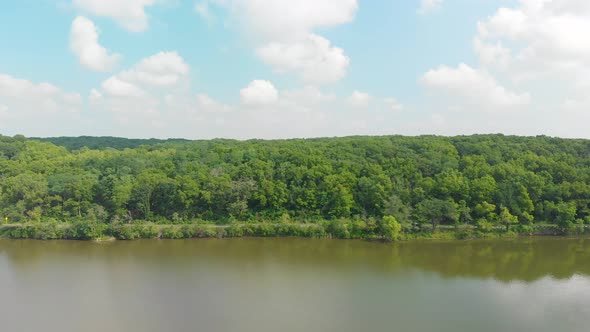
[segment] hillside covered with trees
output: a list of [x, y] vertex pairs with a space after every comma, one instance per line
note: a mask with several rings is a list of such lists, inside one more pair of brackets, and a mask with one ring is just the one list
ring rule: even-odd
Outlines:
[[533, 225], [554, 224], [564, 231], [590, 221], [590, 141], [541, 137], [517, 137], [498, 135], [476, 135], [452, 137], [423, 136], [417, 137], [390, 136], [276, 140], [143, 141], [130, 148], [115, 146], [105, 150], [105, 138], [88, 138], [48, 139], [66, 147], [19, 136], [0, 136], [0, 214], [7, 225], [44, 224], [91, 224], [95, 227], [138, 224], [148, 221], [156, 225], [216, 224], [223, 225], [274, 224], [320, 225], [326, 233], [341, 237], [366, 237], [396, 231], [397, 224], [403, 226], [403, 233], [434, 231], [441, 225], [457, 226], [466, 225], [485, 233], [498, 229], [529, 229]]
[[59, 137], [37, 138], [29, 138], [32, 139], [52, 143], [56, 145], [65, 147], [70, 150], [80, 149], [84, 147], [91, 149], [103, 150], [104, 149], [116, 149], [120, 150], [128, 148], [136, 148], [142, 145], [152, 145], [169, 142], [188, 142], [188, 140], [182, 139], [168, 139], [166, 140], [150, 138], [152, 139], [134, 139], [105, 136], [99, 137], [85, 136], [78, 137]]

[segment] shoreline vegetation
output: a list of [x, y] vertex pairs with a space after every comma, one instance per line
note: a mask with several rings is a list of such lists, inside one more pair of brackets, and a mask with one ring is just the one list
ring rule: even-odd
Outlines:
[[590, 224], [590, 140], [553, 138], [544, 136], [530, 137], [497, 135], [447, 136], [377, 136], [275, 140], [150, 140], [95, 137], [29, 139], [23, 136], [0, 136], [0, 237], [44, 239], [107, 239], [233, 237], [249, 236], [272, 237], [291, 236], [317, 238], [361, 239], [390, 241], [428, 238], [459, 239], [588, 233]]
[[208, 223], [162, 224], [140, 221], [135, 221], [131, 224], [113, 224], [78, 222], [64, 222], [9, 224], [0, 225], [0, 238], [48, 240], [96, 240], [100, 241], [111, 240], [162, 239], [220, 238], [259, 237], [290, 237], [369, 240], [388, 242], [423, 239], [460, 240], [527, 237], [536, 236], [578, 236], [590, 233], [590, 227], [581, 225], [565, 231], [554, 225], [515, 226], [508, 230], [503, 227], [483, 229], [470, 225], [464, 225], [452, 227], [440, 227], [434, 231], [429, 228], [423, 229], [418, 226], [405, 229], [395, 222], [389, 225], [377, 224], [371, 226], [364, 223], [339, 220], [336, 221], [324, 221], [311, 224], [275, 222], [253, 223], [236, 223], [229, 225], [219, 225]]

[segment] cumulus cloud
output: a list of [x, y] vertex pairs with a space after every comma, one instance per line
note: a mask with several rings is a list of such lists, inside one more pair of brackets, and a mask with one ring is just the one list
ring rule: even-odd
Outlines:
[[162, 88], [174, 86], [187, 79], [190, 69], [181, 56], [176, 52], [161, 52], [141, 60], [131, 68], [109, 78], [102, 83], [102, 89], [106, 94], [116, 97], [141, 97], [146, 94], [145, 89], [157, 87]]
[[272, 40], [305, 38], [309, 32], [317, 28], [323, 28], [332, 27], [351, 22], [354, 18], [358, 7], [358, 0], [301, 0], [297, 1], [285, 0], [262, 1], [256, 0], [235, 0], [227, 2], [234, 13], [238, 15], [238, 19], [245, 23], [258, 34]]
[[292, 42], [273, 42], [257, 49], [258, 56], [266, 63], [271, 65], [278, 73], [291, 72], [298, 73], [304, 81], [314, 83], [328, 83], [337, 81], [343, 78], [351, 60], [344, 53], [343, 49], [332, 46], [329, 40], [320, 36], [313, 34], [309, 34], [307, 38]]
[[229, 112], [233, 110], [231, 106], [223, 104], [215, 100], [206, 94], [201, 93], [196, 96], [197, 106], [197, 110], [206, 111], [204, 112], [222, 113]]
[[120, 78], [125, 81], [158, 86], [170, 86], [176, 84], [188, 75], [190, 69], [181, 56], [176, 52], [161, 52], [142, 60], [129, 70], [123, 72], [119, 74]]
[[99, 31], [92, 21], [87, 18], [82, 16], [77, 16], [72, 23], [70, 34], [70, 49], [78, 58], [80, 63], [91, 70], [100, 71], [108, 71], [115, 67], [121, 56], [117, 54], [111, 54], [107, 49], [100, 45], [98, 40], [99, 36]]
[[75, 93], [68, 93], [53, 85], [48, 83], [34, 83], [28, 80], [17, 78], [4, 74], [0, 74], [0, 96], [9, 100], [36, 101], [41, 101], [47, 104], [59, 104], [76, 105], [80, 103], [82, 99], [80, 95]]
[[[236, 103], [226, 103], [215, 98], [203, 91], [193, 95], [190, 89], [183, 88], [182, 79], [175, 85], [154, 85], [136, 80], [130, 81], [124, 80], [120, 73], [106, 80], [101, 88], [91, 90], [89, 96], [92, 113], [106, 116], [91, 130], [91, 134], [139, 137], [173, 137], [206, 138], [222, 137], [243, 139], [248, 138], [281, 138], [354, 135], [361, 134], [384, 134], [394, 132], [403, 127], [402, 122], [392, 120], [397, 116], [395, 112], [390, 112], [389, 103], [373, 103], [362, 112], [349, 104], [348, 97], [337, 98], [334, 94], [325, 92], [317, 86], [309, 85], [301, 88], [281, 90], [270, 81], [262, 80], [255, 80], [234, 93], [241, 99]], [[133, 70], [139, 66], [140, 62], [127, 71]]]
[[332, 45], [330, 41], [314, 32], [317, 28], [328, 28], [351, 22], [354, 18], [358, 8], [358, 0], [302, 0], [294, 2], [290, 0], [261, 1], [257, 0], [217, 0], [198, 3], [197, 12], [203, 17], [207, 17], [208, 8], [206, 4], [215, 4], [227, 9], [250, 38], [256, 45], [256, 53], [261, 60], [272, 67], [279, 73], [297, 73], [305, 83], [330, 83], [342, 79], [346, 74], [350, 61], [341, 48]]
[[[102, 84], [102, 89], [108, 94], [112, 96], [119, 97], [140, 97], [144, 95], [144, 91], [140, 88], [134, 84], [121, 79], [117, 76], [113, 76], [106, 80]], [[100, 93], [97, 94], [100, 95]]]
[[93, 88], [90, 92], [89, 97], [88, 97], [91, 102], [94, 101], [99, 100], [104, 95], [97, 90]]
[[[424, 74], [421, 80], [424, 85], [449, 97], [449, 107], [476, 110], [498, 110], [517, 107], [536, 112], [528, 121], [518, 120], [521, 127], [526, 123], [535, 123], [537, 133], [551, 133], [563, 136], [585, 136], [584, 131], [579, 124], [587, 121], [588, 116], [580, 110], [590, 109], [590, 99], [586, 97], [590, 85], [587, 78], [590, 74], [590, 25], [590, 2], [583, 0], [518, 0], [514, 5], [502, 7], [477, 23], [477, 32], [473, 39], [473, 49], [479, 60], [479, 66], [473, 68], [464, 64], [454, 69], [443, 65]], [[508, 120], [504, 118], [504, 128], [508, 129]]]
[[356, 107], [365, 107], [369, 106], [369, 104], [372, 98], [369, 94], [365, 92], [355, 91], [348, 98], [348, 102], [351, 106]]
[[254, 80], [246, 87], [240, 90], [240, 94], [241, 102], [245, 105], [267, 105], [275, 103], [278, 99], [278, 91], [270, 81], [262, 80]]
[[[476, 38], [476, 51], [482, 61], [487, 65], [501, 69], [509, 75], [513, 80], [535, 80], [541, 78], [566, 78], [574, 82], [587, 81], [587, 75], [590, 71], [590, 39], [586, 36], [590, 35], [590, 2], [583, 0], [568, 0], [538, 1], [522, 0], [513, 8], [500, 8], [493, 15], [478, 23], [478, 34]], [[499, 55], [490, 57], [490, 49], [497, 49], [494, 53]]]
[[281, 96], [285, 99], [293, 101], [298, 103], [302, 105], [315, 105], [327, 102], [334, 101], [337, 97], [333, 94], [327, 94], [323, 92], [316, 86], [306, 86], [299, 89], [281, 91]]
[[443, 1], [444, 0], [422, 0], [419, 8], [418, 11], [419, 14], [424, 15], [429, 13], [435, 10], [440, 8]]
[[[128, 136], [141, 136], [148, 132], [152, 134], [158, 132], [163, 136], [167, 135], [175, 136], [167, 126], [174, 119], [166, 113], [195, 111], [196, 103], [193, 96], [191, 99], [188, 90], [190, 68], [177, 52], [160, 52], [139, 61], [130, 68], [108, 78], [101, 84], [100, 89], [92, 89], [89, 96], [90, 106], [93, 111], [102, 114], [103, 121], [110, 121], [103, 126], [107, 128], [114, 127], [113, 130], [119, 130], [119, 135]], [[113, 134], [108, 132], [98, 134]]]
[[74, 125], [83, 103], [82, 97], [77, 93], [67, 92], [56, 86], [48, 83], [36, 83], [29, 80], [18, 78], [5, 74], [0, 74], [0, 119], [0, 129], [12, 131], [18, 128], [19, 132], [34, 135], [44, 135], [52, 132], [52, 128], [59, 127], [62, 122]]
[[530, 101], [530, 97], [527, 93], [520, 94], [509, 91], [498, 83], [494, 77], [484, 70], [477, 70], [465, 64], [460, 64], [457, 68], [453, 68], [446, 66], [441, 66], [437, 69], [433, 69], [424, 74], [421, 80], [423, 84], [430, 88], [445, 92], [451, 96], [456, 97], [466, 102], [471, 105], [477, 105], [485, 109], [490, 107], [495, 110], [499, 110], [512, 107], [528, 105]]
[[394, 98], [385, 98], [383, 101], [387, 107], [388, 108], [393, 111], [398, 111], [403, 109], [403, 105], [402, 105]]
[[157, 0], [73, 0], [73, 5], [84, 11], [93, 15], [112, 18], [114, 20], [120, 25], [129, 31], [138, 32], [146, 30], [148, 26], [148, 16], [144, 9], [155, 4]]

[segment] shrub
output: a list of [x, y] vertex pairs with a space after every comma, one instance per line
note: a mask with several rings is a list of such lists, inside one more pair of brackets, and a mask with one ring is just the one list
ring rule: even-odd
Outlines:
[[528, 235], [533, 235], [535, 230], [533, 225], [524, 225], [520, 224], [513, 227], [513, 229], [516, 233]]
[[333, 237], [342, 239], [346, 239], [350, 238], [350, 233], [348, 229], [344, 219], [335, 219], [330, 221], [328, 225], [327, 232]]
[[160, 233], [156, 226], [152, 224], [149, 224], [145, 225], [139, 229], [139, 234], [140, 238], [149, 239], [155, 238], [159, 238], [160, 237]]
[[83, 221], [79, 220], [72, 223], [70, 227], [66, 229], [65, 235], [68, 239], [91, 240], [100, 238], [104, 236], [107, 229], [108, 228], [106, 224], [100, 222], [90, 221]]
[[111, 227], [111, 235], [119, 240], [131, 240], [141, 238], [141, 234], [143, 227], [139, 225], [116, 225]]
[[485, 233], [489, 233], [493, 231], [493, 225], [492, 223], [487, 221], [484, 219], [478, 219], [476, 223], [477, 227], [477, 229], [481, 232]]
[[378, 224], [378, 226], [381, 236], [388, 241], [395, 241], [400, 239], [402, 228], [401, 224], [398, 222], [394, 216], [384, 216]]
[[174, 226], [165, 226], [162, 230], [162, 238], [169, 239], [179, 239], [184, 238], [184, 234], [183, 233], [178, 227]]
[[241, 225], [235, 224], [233, 224], [227, 228], [226, 231], [228, 237], [243, 237], [244, 235], [244, 227]]

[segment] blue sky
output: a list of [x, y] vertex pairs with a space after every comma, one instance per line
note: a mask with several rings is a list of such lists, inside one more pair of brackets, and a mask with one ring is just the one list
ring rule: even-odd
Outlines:
[[437, 134], [448, 135], [498, 132], [523, 135], [545, 134], [567, 137], [590, 137], [586, 130], [590, 65], [590, 2], [581, 0], [299, 0], [35, 0], [21, 0], [0, 3], [0, 134], [36, 136], [82, 135], [110, 135], [130, 137], [243, 138], [273, 138], [389, 134]]

